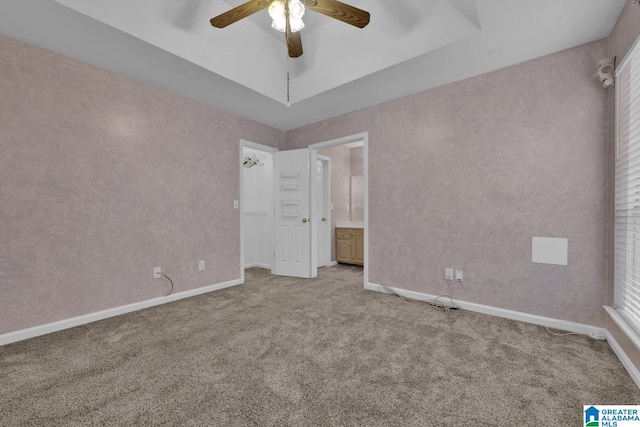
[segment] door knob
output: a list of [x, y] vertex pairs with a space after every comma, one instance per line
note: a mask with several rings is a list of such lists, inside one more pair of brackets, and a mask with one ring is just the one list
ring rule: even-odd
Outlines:
[[324, 222], [327, 220], [325, 219], [327, 218], [323, 217], [320, 219]]
[[305, 223], [308, 221], [307, 218], [302, 218], [302, 222]]

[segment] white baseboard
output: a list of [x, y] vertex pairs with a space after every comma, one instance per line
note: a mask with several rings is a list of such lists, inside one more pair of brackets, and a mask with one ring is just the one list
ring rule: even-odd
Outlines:
[[338, 262], [336, 261], [330, 261], [330, 262], [325, 265], [325, 266], [330, 267], [332, 267], [338, 265]]
[[640, 350], [640, 337], [638, 334], [629, 324], [613, 307], [609, 306], [602, 306], [608, 314], [610, 318], [618, 327], [623, 333], [632, 343], [636, 348]]
[[195, 289], [169, 295], [114, 308], [38, 326], [0, 335], [0, 346], [23, 340], [82, 325], [127, 313], [163, 304], [190, 297], [214, 291], [241, 284], [244, 282], [241, 278], [230, 281]]
[[254, 263], [252, 264], [248, 264], [244, 266], [244, 269], [252, 268], [256, 267], [270, 270], [272, 268], [271, 265], [259, 263]]
[[[613, 335], [607, 330], [607, 339], [612, 349], [617, 356], [638, 387], [640, 388], [640, 372], [624, 350], [615, 339]], [[610, 318], [622, 332], [631, 342], [637, 349], [640, 349], [640, 337], [637, 333], [617, 311], [613, 307], [607, 306], [603, 306]]]
[[606, 337], [607, 341], [614, 352], [633, 380], [640, 389], [640, 372], [609, 331], [606, 331]]
[[[541, 316], [505, 309], [474, 303], [456, 300], [457, 305], [466, 310], [510, 319], [566, 331], [588, 335], [595, 339], [603, 340], [607, 339], [607, 330], [604, 328]], [[365, 285], [365, 289], [371, 290], [383, 293], [400, 295], [407, 298], [423, 301], [431, 302], [437, 298], [437, 296], [370, 283]], [[446, 299], [439, 300], [445, 305], [452, 306], [451, 302]]]

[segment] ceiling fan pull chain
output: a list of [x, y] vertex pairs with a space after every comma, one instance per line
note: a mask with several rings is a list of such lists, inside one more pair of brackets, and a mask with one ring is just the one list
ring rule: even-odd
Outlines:
[[291, 104], [290, 103], [290, 74], [291, 73], [287, 72], [287, 98], [286, 107], [289, 108], [290, 108]]
[[287, 59], [287, 68], [286, 85], [287, 83], [286, 92], [286, 108], [290, 108], [291, 107], [290, 100], [290, 61], [288, 56]]

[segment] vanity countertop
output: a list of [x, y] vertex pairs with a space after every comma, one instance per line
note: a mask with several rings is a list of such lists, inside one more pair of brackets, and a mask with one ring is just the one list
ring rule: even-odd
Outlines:
[[341, 228], [364, 229], [364, 221], [336, 221], [335, 228]]

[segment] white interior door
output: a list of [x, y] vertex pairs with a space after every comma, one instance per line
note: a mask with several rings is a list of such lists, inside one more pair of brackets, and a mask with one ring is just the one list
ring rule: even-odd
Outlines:
[[278, 275], [308, 278], [316, 276], [317, 270], [313, 275], [313, 267], [317, 261], [311, 257], [312, 233], [310, 187], [310, 149], [298, 149], [274, 153], [274, 221], [275, 227], [274, 273]]
[[315, 169], [314, 184], [316, 187], [315, 198], [316, 196], [316, 213], [314, 216], [314, 222], [317, 229], [317, 243], [316, 247], [317, 267], [321, 267], [326, 265], [325, 254], [326, 250], [325, 231], [326, 218], [324, 215], [324, 169], [322, 160], [317, 160]]
[[331, 192], [330, 167], [330, 158], [318, 155], [316, 165], [314, 182], [316, 191], [314, 195], [316, 202], [314, 220], [317, 231], [317, 267], [328, 265], [331, 260], [331, 227], [330, 196]]

